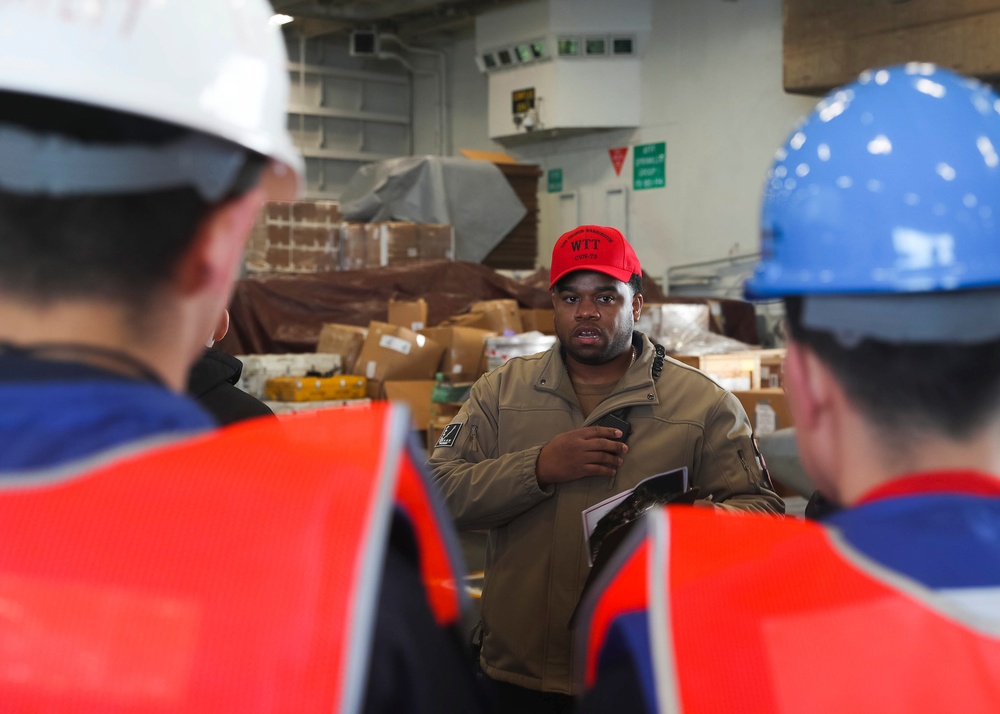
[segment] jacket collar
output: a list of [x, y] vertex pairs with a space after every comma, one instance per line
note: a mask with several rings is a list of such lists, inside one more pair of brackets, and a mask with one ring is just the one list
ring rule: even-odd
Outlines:
[[[621, 388], [596, 410], [590, 417], [598, 416], [622, 407], [643, 404], [655, 404], [659, 401], [652, 376], [652, 368], [655, 351], [651, 342], [644, 333], [633, 331], [632, 341], [637, 351], [637, 358], [623, 378]], [[556, 394], [572, 403], [576, 401], [576, 395], [562, 356], [562, 346], [558, 341], [545, 355], [534, 384], [535, 389]]]

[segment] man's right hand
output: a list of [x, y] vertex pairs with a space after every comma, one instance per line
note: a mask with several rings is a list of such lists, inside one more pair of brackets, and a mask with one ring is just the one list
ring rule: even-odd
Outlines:
[[612, 477], [623, 462], [623, 455], [629, 450], [626, 445], [616, 440], [622, 436], [621, 430], [608, 427], [589, 426], [566, 432], [555, 437], [542, 447], [536, 463], [536, 477], [540, 485], [570, 481], [593, 476]]

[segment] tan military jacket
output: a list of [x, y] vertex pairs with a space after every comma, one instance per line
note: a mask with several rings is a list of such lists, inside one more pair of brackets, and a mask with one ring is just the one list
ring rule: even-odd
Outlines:
[[[485, 638], [481, 655], [482, 668], [491, 678], [538, 690], [573, 693], [572, 633], [569, 624], [589, 571], [581, 511], [657, 473], [686, 465], [691, 484], [725, 508], [781, 514], [785, 507], [759, 466], [746, 413], [736, 398], [699, 371], [667, 357], [656, 385], [651, 375], [655, 348], [638, 332], [633, 341], [641, 345], [641, 352], [614, 392], [584, 420], [558, 344], [545, 353], [512, 359], [476, 381], [469, 399], [436, 446], [428, 462], [459, 529], [489, 530], [481, 607]], [[605, 414], [631, 404], [629, 450], [615, 478], [590, 478], [539, 488], [534, 466], [542, 446], [556, 434], [595, 423]]]

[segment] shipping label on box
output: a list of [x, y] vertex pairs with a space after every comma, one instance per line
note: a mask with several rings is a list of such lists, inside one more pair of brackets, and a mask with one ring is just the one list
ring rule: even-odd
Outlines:
[[386, 334], [380, 336], [378, 343], [380, 347], [397, 352], [403, 355], [409, 355], [413, 344], [406, 339], [391, 335]]
[[410, 380], [433, 379], [444, 351], [444, 347], [428, 337], [401, 326], [374, 321], [368, 325], [368, 335], [357, 360], [356, 371], [363, 374], [370, 380], [381, 382], [388, 380]]

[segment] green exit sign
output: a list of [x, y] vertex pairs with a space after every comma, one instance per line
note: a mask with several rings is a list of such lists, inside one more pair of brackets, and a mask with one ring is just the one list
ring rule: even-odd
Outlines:
[[654, 188], [661, 188], [666, 185], [665, 176], [666, 142], [655, 143], [636, 146], [633, 156], [633, 189], [638, 190]]
[[547, 179], [548, 193], [560, 193], [563, 189], [563, 173], [561, 168], [549, 169], [547, 173]]

